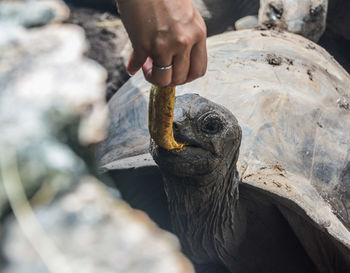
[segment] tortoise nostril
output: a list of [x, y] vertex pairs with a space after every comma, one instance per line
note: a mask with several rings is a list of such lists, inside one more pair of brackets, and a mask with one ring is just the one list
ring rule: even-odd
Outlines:
[[181, 131], [181, 127], [179, 122], [173, 122], [173, 134], [176, 141], [181, 142], [182, 134], [185, 133]]
[[179, 129], [179, 126], [177, 122], [173, 122], [173, 130], [176, 131]]

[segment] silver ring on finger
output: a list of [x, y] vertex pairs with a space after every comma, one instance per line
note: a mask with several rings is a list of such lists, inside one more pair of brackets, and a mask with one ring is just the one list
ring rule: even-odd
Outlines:
[[158, 70], [163, 71], [167, 70], [172, 69], [173, 65], [174, 64], [172, 64], [165, 66], [160, 66], [153, 64], [153, 68], [154, 68]]

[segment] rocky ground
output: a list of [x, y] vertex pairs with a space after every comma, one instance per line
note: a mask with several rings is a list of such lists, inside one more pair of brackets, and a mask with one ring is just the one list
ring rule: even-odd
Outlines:
[[86, 54], [88, 57], [95, 60], [105, 67], [108, 73], [107, 84], [107, 101], [129, 78], [125, 68], [125, 64], [129, 56], [131, 48], [127, 34], [121, 22], [115, 6], [111, 4], [111, 1], [95, 1], [73, 0], [65, 0], [70, 9], [70, 16], [67, 22], [81, 26], [84, 30], [90, 46]]

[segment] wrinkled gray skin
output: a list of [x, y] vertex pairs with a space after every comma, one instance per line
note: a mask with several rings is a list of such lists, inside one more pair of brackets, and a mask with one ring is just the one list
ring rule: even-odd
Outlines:
[[269, 27], [267, 28], [278, 27], [294, 33], [299, 34], [310, 39], [311, 40], [317, 42], [325, 31], [326, 27], [326, 21], [328, 4], [328, 0], [260, 0], [259, 19], [259, 25]]
[[239, 184], [239, 179], [236, 167], [242, 135], [240, 127], [236, 119], [230, 111], [195, 94], [188, 94], [176, 98], [176, 108], [173, 122], [175, 139], [188, 144], [185, 150], [180, 152], [168, 151], [160, 148], [151, 142], [151, 154], [161, 170], [164, 180], [173, 229], [179, 237], [185, 252], [195, 264], [198, 272], [232, 273], [237, 272], [316, 272], [311, 262], [281, 215], [273, 204], [262, 194]]

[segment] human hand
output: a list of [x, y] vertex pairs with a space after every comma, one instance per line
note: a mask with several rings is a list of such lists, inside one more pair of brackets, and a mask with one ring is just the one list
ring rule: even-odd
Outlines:
[[[127, 69], [130, 74], [134, 74], [142, 67], [145, 78], [150, 82], [159, 86], [173, 86], [186, 83], [204, 75], [206, 71], [207, 63], [206, 40], [206, 26], [199, 12], [195, 9], [190, 0], [117, 0], [120, 14], [134, 49], [127, 66]], [[161, 70], [159, 67], [172, 65], [171, 69]]]

